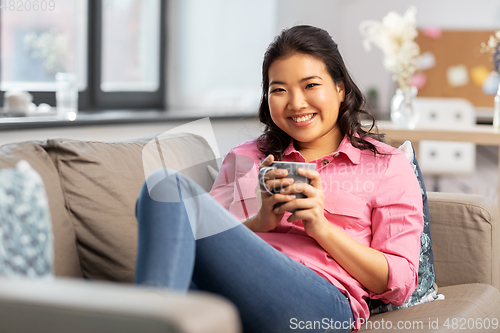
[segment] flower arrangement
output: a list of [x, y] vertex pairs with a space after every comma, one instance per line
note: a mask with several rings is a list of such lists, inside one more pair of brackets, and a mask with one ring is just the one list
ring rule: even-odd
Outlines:
[[495, 32], [495, 34], [490, 36], [488, 41], [486, 45], [486, 43], [482, 43], [481, 46], [481, 52], [491, 52], [492, 54], [492, 61], [494, 68], [497, 73], [500, 73], [500, 30], [499, 30]]
[[418, 45], [414, 40], [418, 34], [416, 27], [416, 8], [412, 5], [402, 16], [393, 11], [388, 13], [381, 22], [369, 20], [361, 22], [359, 29], [361, 34], [364, 38], [363, 45], [368, 52], [371, 48], [372, 43], [384, 52], [384, 66], [389, 72], [393, 74], [393, 80], [397, 81], [399, 88], [403, 89], [411, 87], [413, 75], [417, 69], [417, 60], [420, 54], [420, 49]]
[[30, 53], [31, 57], [42, 59], [45, 70], [49, 73], [54, 73], [65, 70], [63, 61], [64, 57], [67, 52], [67, 41], [65, 36], [53, 29], [37, 35], [36, 33], [30, 33], [25, 36], [24, 43], [26, 48]]
[[[490, 36], [487, 44], [483, 43], [481, 45], [481, 52], [492, 52], [492, 60], [494, 71], [490, 74], [490, 78], [495, 78], [497, 82], [499, 81], [500, 67], [500, 29], [494, 33], [495, 34]], [[496, 131], [500, 131], [500, 83], [497, 83], [492, 88], [496, 87], [496, 95], [494, 99], [493, 127]], [[487, 91], [488, 84], [483, 84], [483, 91]], [[490, 92], [494, 94], [494, 89]], [[485, 82], [488, 83], [489, 79]]]

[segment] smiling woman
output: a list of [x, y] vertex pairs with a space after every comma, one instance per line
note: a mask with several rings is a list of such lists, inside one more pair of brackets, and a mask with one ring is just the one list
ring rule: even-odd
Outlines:
[[[337, 123], [339, 106], [344, 100], [344, 85], [342, 81], [338, 84], [334, 83], [321, 60], [309, 55], [298, 53], [275, 61], [269, 69], [269, 107], [272, 120], [283, 131], [297, 140], [297, 145], [304, 150], [303, 154], [307, 162], [323, 156], [328, 152], [335, 151], [343, 137]], [[311, 150], [316, 151], [316, 155], [306, 154]], [[311, 148], [311, 144], [317, 146]]]
[[[360, 122], [360, 117], [365, 114], [374, 121], [373, 116], [364, 110], [364, 97], [350, 75], [339, 52], [337, 44], [328, 36], [317, 31], [313, 32], [297, 29], [291, 29], [287, 38], [280, 39], [274, 46], [266, 51], [263, 64], [262, 98], [259, 110], [259, 120], [266, 125], [264, 132], [259, 139], [262, 143], [261, 150], [265, 155], [271, 154], [277, 159], [281, 159], [281, 154], [289, 143], [290, 137], [289, 128], [299, 128], [314, 122], [315, 126], [307, 126], [307, 128], [316, 128], [317, 136], [325, 135], [331, 130], [330, 136], [336, 133], [341, 138], [347, 134], [354, 147], [362, 149], [368, 149], [376, 153], [377, 148], [364, 137], [380, 139], [378, 134], [362, 128]], [[274, 114], [286, 109], [287, 117], [299, 117], [302, 122], [294, 122], [294, 127], [287, 126], [288, 130], [274, 122]], [[322, 41], [317, 45], [306, 42], [309, 34], [315, 34], [315, 38]], [[324, 120], [326, 128], [319, 129], [320, 121], [315, 119]], [[322, 152], [327, 151], [333, 147], [330, 142]], [[306, 158], [314, 159], [316, 155], [311, 155]], [[341, 142], [338, 136], [333, 142]], [[324, 52], [326, 47], [332, 52]]]
[[[285, 30], [268, 46], [262, 67], [262, 95], [259, 116], [266, 129], [260, 138], [247, 141], [231, 149], [224, 161], [209, 196], [203, 194], [193, 181], [169, 170], [158, 170], [145, 182], [136, 204], [139, 229], [136, 283], [185, 290], [194, 288], [219, 294], [231, 300], [239, 308], [245, 332], [287, 332], [296, 328], [308, 328], [315, 332], [325, 332], [324, 323], [346, 323], [332, 328], [338, 333], [359, 329], [356, 323], [369, 317], [368, 297], [400, 305], [411, 295], [417, 284], [417, 274], [422, 226], [422, 200], [419, 185], [411, 166], [403, 153], [370, 137], [375, 135], [362, 129], [360, 123], [364, 99], [349, 75], [335, 43], [325, 30], [311, 26], [296, 26]], [[277, 159], [286, 162], [308, 162], [312, 168], [297, 168], [297, 174], [311, 182], [298, 182], [276, 163]], [[220, 232], [198, 237], [201, 226], [205, 229], [223, 225]], [[151, 190], [147, 184], [161, 177], [162, 181]], [[179, 198], [159, 201], [156, 193], [162, 193], [162, 198]]]

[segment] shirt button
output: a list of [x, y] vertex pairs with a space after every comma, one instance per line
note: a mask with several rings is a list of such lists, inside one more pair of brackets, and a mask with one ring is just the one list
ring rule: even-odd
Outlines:
[[327, 159], [323, 159], [325, 160], [321, 160], [323, 161], [321, 162], [323, 166], [327, 165], [329, 162], [329, 160]]

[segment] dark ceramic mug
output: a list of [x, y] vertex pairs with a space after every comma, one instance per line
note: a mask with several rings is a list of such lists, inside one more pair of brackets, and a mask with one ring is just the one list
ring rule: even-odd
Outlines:
[[[288, 174], [283, 178], [293, 178], [295, 183], [305, 183], [310, 184], [310, 179], [304, 176], [298, 174], [297, 169], [300, 168], [304, 168], [308, 169], [315, 170], [316, 164], [314, 163], [297, 162], [275, 161], [272, 165], [267, 167], [263, 167], [259, 172], [259, 180], [260, 188], [268, 193], [272, 195], [279, 193], [282, 188], [280, 187], [273, 188], [271, 189], [266, 186], [264, 178], [266, 172], [270, 170], [279, 169], [283, 169], [288, 171]], [[305, 198], [306, 196], [301, 193], [291, 193], [298, 198]], [[275, 207], [280, 205], [284, 203], [279, 203]], [[292, 210], [294, 211], [291, 211], [292, 213], [296, 210]]]

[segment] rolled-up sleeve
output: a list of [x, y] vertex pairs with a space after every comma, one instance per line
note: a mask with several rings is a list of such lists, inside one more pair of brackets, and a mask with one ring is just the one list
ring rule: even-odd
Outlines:
[[371, 247], [382, 252], [387, 260], [389, 271], [388, 290], [381, 294], [369, 293], [369, 298], [380, 299], [385, 302], [397, 305], [403, 304], [416, 288], [418, 280], [418, 268], [420, 249], [420, 237], [423, 229], [422, 200], [421, 191], [416, 177], [409, 162], [403, 153], [397, 152], [391, 156], [378, 187], [372, 212], [372, 240]]
[[209, 194], [240, 221], [255, 214], [258, 210], [258, 205], [255, 190], [257, 183], [258, 164], [251, 151], [240, 147], [236, 147], [229, 152], [223, 162], [219, 173]]
[[223, 162], [217, 177], [215, 180], [211, 190], [209, 194], [225, 208], [228, 210], [230, 205], [233, 200], [234, 184], [235, 175], [234, 156], [235, 155], [233, 150], [231, 150], [226, 157]]

